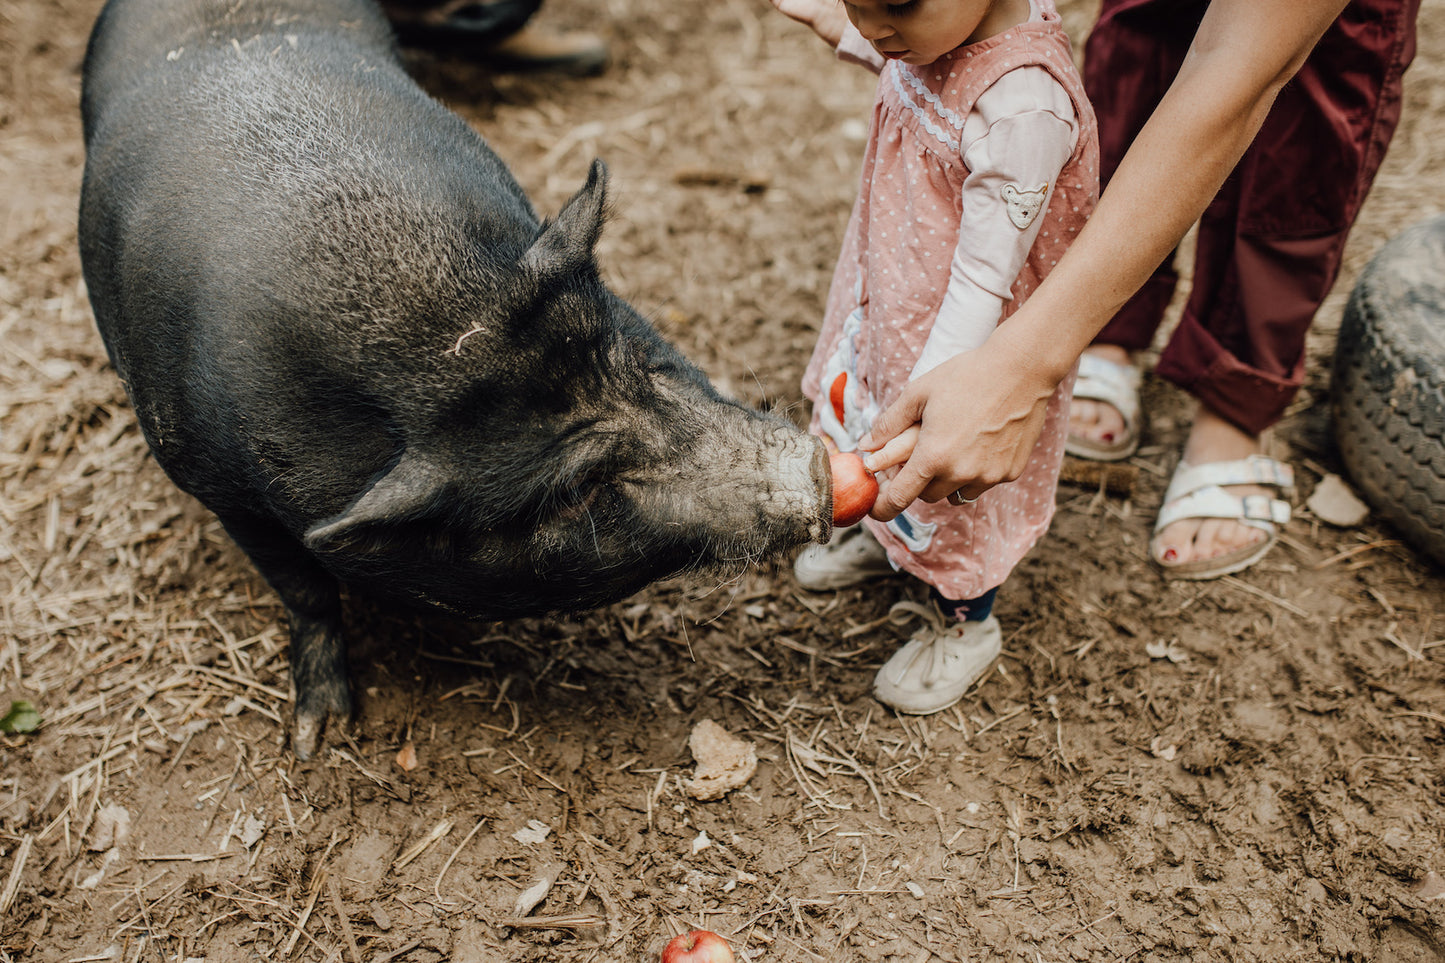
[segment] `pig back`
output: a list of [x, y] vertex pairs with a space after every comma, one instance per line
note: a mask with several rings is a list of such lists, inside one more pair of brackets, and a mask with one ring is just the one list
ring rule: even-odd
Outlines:
[[414, 85], [397, 60], [386, 24], [370, 1], [332, 0], [307, 4], [112, 0], [98, 21], [87, 56], [83, 105], [88, 154], [81, 208], [81, 253], [97, 323], [159, 462], [180, 485], [210, 503], [247, 491], [263, 491], [274, 513], [302, 520], [334, 513], [393, 457], [408, 396], [436, 389], [437, 364], [469, 322], [457, 317], [497, 296], [499, 265], [515, 261], [540, 229], [536, 215], [514, 179], [476, 133]]

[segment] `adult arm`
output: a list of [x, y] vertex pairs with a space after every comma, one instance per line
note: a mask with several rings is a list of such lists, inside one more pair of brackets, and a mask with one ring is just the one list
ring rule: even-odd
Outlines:
[[896, 402], [877, 418], [861, 446], [874, 451], [868, 462], [876, 471], [901, 466], [885, 483], [872, 515], [888, 521], [918, 498], [933, 502], [958, 489], [969, 498], [1022, 474], [1043, 426], [1047, 402], [1097, 333], [1180, 242], [1251, 143], [1282, 86], [1294, 75], [1347, 0], [1212, 0], [1177, 77], [1127, 153], [1092, 216], [1067, 253], [1028, 301], [979, 348], [956, 356], [909, 384]]

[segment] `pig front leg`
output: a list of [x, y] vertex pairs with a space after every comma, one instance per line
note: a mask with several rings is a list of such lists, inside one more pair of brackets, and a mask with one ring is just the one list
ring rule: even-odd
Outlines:
[[231, 517], [221, 519], [229, 534], [246, 553], [279, 596], [287, 612], [291, 640], [290, 653], [293, 705], [292, 750], [302, 762], [313, 757], [328, 717], [341, 723], [350, 718], [352, 707], [342, 626], [339, 586], [335, 578], [324, 570], [297, 540], [271, 520]]

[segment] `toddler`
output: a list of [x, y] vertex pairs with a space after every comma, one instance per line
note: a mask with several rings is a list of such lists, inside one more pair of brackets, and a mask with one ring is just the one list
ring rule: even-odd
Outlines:
[[[831, 287], [820, 337], [804, 376], [803, 389], [814, 405], [813, 428], [842, 450], [852, 450], [907, 383], [958, 354], [978, 347], [1031, 294], [1079, 230], [1098, 196], [1096, 124], [1052, 0], [852, 0], [772, 0], [776, 7], [835, 45], [839, 57], [880, 73], [860, 187]], [[918, 501], [886, 525], [871, 519], [800, 555], [794, 571], [803, 588], [838, 589], [900, 568], [928, 583], [937, 606], [926, 626], [886, 662], [875, 679], [876, 698], [904, 713], [930, 714], [956, 703], [1001, 651], [1001, 629], [991, 610], [995, 591], [1050, 523], [1066, 428], [1071, 377], [1050, 399], [1046, 424], [1023, 475], [969, 502], [956, 493], [937, 505]]]

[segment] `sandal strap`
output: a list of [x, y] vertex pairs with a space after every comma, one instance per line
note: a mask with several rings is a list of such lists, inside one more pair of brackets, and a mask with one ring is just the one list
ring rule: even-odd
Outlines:
[[1290, 466], [1263, 455], [1253, 455], [1244, 459], [1190, 466], [1181, 461], [1178, 465], [1164, 496], [1166, 506], [1193, 493], [1207, 488], [1249, 484], [1275, 487], [1286, 491], [1293, 488], [1294, 480], [1293, 471]]
[[1165, 503], [1155, 523], [1156, 532], [1179, 520], [1201, 518], [1227, 518], [1270, 533], [1274, 526], [1286, 524], [1293, 514], [1288, 502], [1265, 495], [1234, 495], [1217, 486], [1209, 486], [1194, 491]]
[[1139, 401], [1138, 392], [1141, 380], [1140, 372], [1132, 365], [1120, 364], [1086, 353], [1079, 358], [1078, 373], [1072, 395], [1077, 399], [1101, 401], [1110, 405], [1119, 411], [1125, 423], [1126, 432], [1132, 431], [1137, 422], [1139, 411]]

